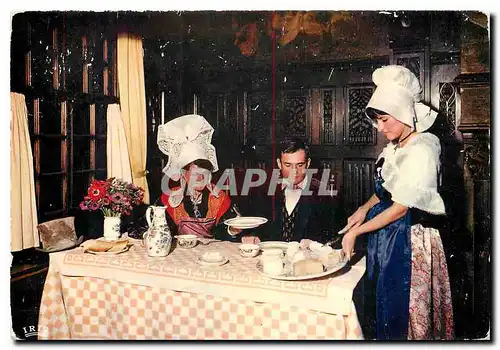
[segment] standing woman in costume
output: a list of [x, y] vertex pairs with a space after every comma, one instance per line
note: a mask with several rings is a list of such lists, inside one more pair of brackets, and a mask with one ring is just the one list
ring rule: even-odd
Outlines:
[[376, 88], [365, 111], [377, 128], [389, 141], [376, 162], [375, 193], [368, 201], [349, 217], [342, 242], [342, 249], [349, 258], [353, 252], [356, 237], [368, 233], [367, 264], [368, 293], [367, 302], [374, 312], [373, 319], [376, 339], [452, 339], [454, 335], [452, 301], [446, 260], [437, 224], [445, 212], [444, 203], [437, 190], [440, 171], [440, 143], [437, 137], [425, 131], [434, 123], [438, 113], [421, 103], [421, 87], [415, 75], [404, 67], [394, 65], [376, 69], [372, 77]]

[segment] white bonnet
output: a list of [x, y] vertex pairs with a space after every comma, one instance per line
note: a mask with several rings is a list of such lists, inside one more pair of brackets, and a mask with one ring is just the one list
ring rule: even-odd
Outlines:
[[377, 86], [366, 108], [373, 108], [387, 113], [418, 132], [424, 131], [431, 127], [437, 116], [437, 112], [433, 111], [431, 108], [420, 102], [422, 98], [422, 89], [418, 79], [410, 70], [405, 67], [397, 65], [389, 65], [375, 70], [372, 75], [373, 83]]
[[159, 126], [158, 131], [157, 143], [160, 150], [168, 156], [167, 164], [162, 171], [174, 180], [178, 180], [182, 168], [191, 162], [200, 159], [208, 160], [212, 166], [212, 172], [218, 171], [218, 166], [215, 147], [211, 143], [212, 137], [214, 130], [213, 128], [204, 117], [194, 114], [179, 117]]

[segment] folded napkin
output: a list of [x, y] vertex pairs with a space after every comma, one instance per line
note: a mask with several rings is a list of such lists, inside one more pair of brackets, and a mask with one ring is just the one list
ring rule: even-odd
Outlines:
[[128, 238], [122, 239], [113, 241], [95, 240], [89, 240], [83, 243], [81, 246], [84, 247], [84, 252], [90, 251], [91, 252], [119, 252], [125, 249], [130, 243]]
[[199, 237], [209, 238], [213, 238], [213, 234], [211, 232], [212, 227], [215, 225], [215, 219], [211, 218], [192, 218], [182, 218], [178, 225], [178, 231], [180, 235], [193, 234]]

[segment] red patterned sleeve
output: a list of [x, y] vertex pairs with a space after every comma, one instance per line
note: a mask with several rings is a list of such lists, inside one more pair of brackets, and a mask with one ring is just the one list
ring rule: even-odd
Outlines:
[[216, 225], [218, 224], [221, 218], [228, 210], [231, 206], [231, 199], [229, 195], [228, 195], [223, 191], [221, 191], [220, 194], [222, 197], [223, 195], [222, 202], [216, 215]]

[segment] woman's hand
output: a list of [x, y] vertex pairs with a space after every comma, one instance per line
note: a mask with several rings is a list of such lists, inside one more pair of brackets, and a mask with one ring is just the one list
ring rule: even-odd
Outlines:
[[355, 231], [353, 230], [348, 232], [344, 235], [344, 236], [342, 240], [342, 252], [344, 253], [348, 260], [351, 258], [354, 252], [355, 243], [357, 235]]
[[355, 228], [361, 225], [365, 220], [368, 211], [365, 207], [361, 206], [353, 214], [349, 217], [347, 221], [347, 225], [338, 233], [342, 234], [348, 231], [353, 228]]
[[259, 238], [260, 237], [254, 236], [243, 236], [242, 239], [242, 243], [245, 244], [257, 244], [261, 242]]
[[234, 236], [242, 232], [242, 229], [238, 229], [233, 227], [228, 227], [228, 233], [232, 236]]

